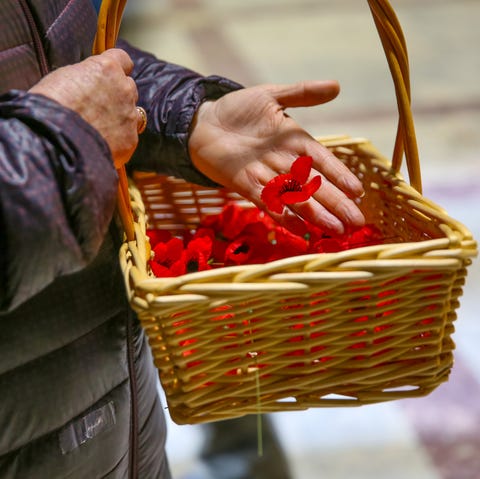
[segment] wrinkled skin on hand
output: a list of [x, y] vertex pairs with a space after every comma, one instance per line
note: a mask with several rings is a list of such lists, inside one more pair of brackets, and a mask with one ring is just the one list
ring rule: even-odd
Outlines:
[[129, 160], [138, 143], [137, 125], [138, 115], [135, 107], [138, 97], [137, 89], [134, 81], [129, 75], [133, 68], [133, 62], [125, 51], [118, 49], [110, 49], [100, 55], [96, 55], [76, 64], [60, 68], [47, 75], [30, 89], [30, 93], [40, 94], [54, 100], [77, 113], [100, 133], [106, 141], [111, 151], [115, 166], [118, 168]]
[[321, 145], [284, 112], [285, 108], [313, 106], [328, 102], [337, 96], [340, 89], [336, 81], [310, 81], [286, 85], [261, 85], [232, 92], [217, 100], [203, 103], [196, 114], [189, 139], [189, 151], [193, 162], [197, 169], [218, 183], [240, 194], [264, 209], [260, 197], [263, 186], [275, 176], [289, 172], [291, 164], [298, 156], [307, 155], [314, 159], [310, 178], [320, 173], [323, 178], [322, 186], [308, 201], [288, 206], [281, 215], [269, 212], [276, 220], [291, 230], [299, 230], [300, 216], [332, 233], [342, 233], [346, 230], [363, 226], [365, 219], [353, 199], [363, 195], [363, 186], [351, 171], [327, 149]]

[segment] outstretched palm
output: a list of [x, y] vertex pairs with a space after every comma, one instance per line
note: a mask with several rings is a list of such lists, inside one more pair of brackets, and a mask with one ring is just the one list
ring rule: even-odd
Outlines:
[[232, 92], [215, 101], [203, 104], [197, 115], [189, 143], [190, 153], [195, 166], [211, 179], [240, 194], [263, 208], [260, 198], [262, 187], [275, 176], [288, 172], [295, 158], [302, 155], [313, 156], [312, 176], [320, 173], [324, 179], [321, 187], [309, 201], [294, 205], [282, 215], [272, 214], [278, 221], [288, 227], [293, 228], [298, 220], [297, 215], [330, 231], [342, 233], [345, 228], [361, 226], [365, 219], [352, 199], [361, 195], [363, 190], [359, 181], [343, 164], [284, 112], [287, 107], [313, 106], [330, 101], [338, 94], [337, 82], [305, 82], [291, 85], [263, 85]]

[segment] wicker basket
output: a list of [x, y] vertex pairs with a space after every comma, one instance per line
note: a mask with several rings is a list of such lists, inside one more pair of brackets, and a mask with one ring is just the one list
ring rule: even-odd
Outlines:
[[[468, 267], [477, 252], [476, 244], [467, 228], [447, 215], [444, 210], [421, 195], [421, 185], [409, 101], [405, 46], [398, 23], [388, 2], [370, 0], [370, 6], [387, 55], [396, 87], [400, 116], [398, 140], [392, 163], [384, 158], [368, 140], [343, 137], [319, 139], [363, 181], [366, 192], [360, 206], [368, 222], [377, 225], [386, 243], [334, 253], [299, 256], [259, 265], [227, 267], [170, 278], [154, 278], [146, 265], [149, 248], [145, 233], [146, 224], [175, 232], [196, 226], [204, 214], [218, 212], [227, 201], [245, 202], [241, 198], [222, 189], [208, 188], [153, 174], [137, 174], [130, 189], [136, 238], [122, 245], [120, 256], [129, 299], [147, 333], [172, 419], [179, 424], [196, 423], [230, 418], [252, 413], [294, 410], [328, 406], [355, 406], [427, 394], [448, 378], [453, 362], [453, 326]], [[404, 149], [412, 185], [406, 184], [399, 171]]]

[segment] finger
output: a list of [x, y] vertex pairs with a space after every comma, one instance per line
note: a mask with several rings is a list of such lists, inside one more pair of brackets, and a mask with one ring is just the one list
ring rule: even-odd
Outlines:
[[347, 231], [353, 231], [365, 225], [365, 218], [355, 203], [340, 192], [334, 193], [335, 188], [331, 189], [322, 184], [324, 194], [320, 195], [316, 195], [305, 202], [290, 205], [290, 208], [294, 213], [303, 218], [308, 222], [319, 227], [328, 233], [339, 235], [343, 234]]
[[[324, 208], [343, 223], [348, 229], [355, 229], [364, 225], [365, 220], [364, 216], [355, 202], [349, 198], [333, 184], [328, 181], [324, 181], [319, 189], [312, 197]], [[314, 215], [319, 211], [314, 203]]]
[[304, 237], [307, 232], [308, 234], [308, 228], [304, 220], [295, 213], [295, 212], [288, 208], [285, 208], [282, 214], [278, 214], [265, 209], [264, 205], [260, 206], [279, 224], [291, 232], [299, 236]]
[[268, 88], [272, 95], [283, 108], [296, 107], [307, 107], [322, 104], [333, 100], [338, 94], [340, 90], [338, 82], [329, 80], [325, 81], [306, 81], [285, 85], [270, 85]]
[[[290, 205], [290, 209], [298, 216], [304, 218], [309, 222], [325, 228], [327, 231], [341, 234], [346, 230], [359, 228], [364, 225], [365, 219], [355, 201], [348, 197], [347, 193], [323, 176], [323, 180], [321, 186], [314, 194], [312, 199], [306, 202]], [[257, 203], [262, 204], [260, 195], [264, 185], [280, 172], [274, 170], [263, 163], [262, 168], [256, 167], [254, 171], [249, 173], [249, 178], [243, 178], [248, 185], [256, 185], [255, 189], [259, 190], [259, 197], [255, 199]], [[346, 166], [333, 156], [334, 164], [341, 166], [338, 170], [339, 176], [343, 173], [350, 175], [357, 181], [359, 180], [350, 172]], [[290, 158], [286, 155], [280, 155], [275, 153], [276, 164], [280, 166], [280, 161], [290, 165]], [[288, 221], [294, 225], [295, 218], [274, 217], [284, 225]], [[310, 180], [319, 173], [312, 169], [309, 179]], [[332, 155], [330, 151], [325, 149], [328, 155]], [[248, 168], [242, 171], [248, 173]], [[284, 213], [288, 211], [286, 207]]]
[[133, 72], [134, 64], [130, 56], [122, 49], [113, 48], [108, 50], [101, 54], [102, 55], [110, 58], [118, 63], [124, 71], [126, 75], [129, 75]]
[[[305, 202], [295, 204], [285, 208], [283, 214], [278, 214], [268, 210], [269, 214], [278, 222], [291, 231], [301, 235], [305, 228], [302, 218], [311, 223], [320, 227], [329, 233], [342, 234], [347, 230], [359, 228], [364, 225], [365, 221], [364, 217], [357, 205], [332, 183], [325, 179], [319, 189], [311, 199]], [[248, 198], [261, 208], [265, 210], [265, 205], [261, 199], [261, 192], [265, 184], [278, 173], [262, 163], [261, 165], [256, 164], [254, 168], [248, 168], [242, 169], [237, 177], [236, 191]], [[317, 173], [312, 172], [312, 177]]]
[[327, 148], [314, 138], [299, 127], [293, 119], [289, 118], [285, 118], [285, 125], [292, 133], [288, 139], [290, 151], [294, 151], [299, 155], [304, 155], [311, 156], [313, 160], [312, 168], [324, 176], [341, 190], [345, 192], [348, 196], [354, 198], [363, 196], [364, 190], [362, 183], [348, 168], [345, 164], [341, 161]]
[[332, 213], [325, 207], [312, 198], [307, 201], [288, 206], [294, 213], [308, 222], [322, 229], [327, 233], [338, 235], [343, 234], [349, 226], [344, 224], [339, 218]]
[[360, 197], [364, 195], [364, 189], [362, 184], [358, 177], [351, 172], [345, 164], [341, 161], [327, 148], [314, 139], [306, 145], [306, 154], [313, 158], [313, 168], [320, 172], [332, 183], [349, 196], [353, 198]]
[[[302, 236], [308, 231], [305, 221], [322, 229], [325, 233], [335, 235], [341, 235], [350, 229], [356, 229], [351, 225], [345, 223], [323, 205], [312, 198], [304, 202], [294, 204], [284, 208], [283, 214], [278, 214], [266, 209], [269, 215], [278, 223], [297, 235]], [[259, 207], [265, 209], [265, 204]]]
[[129, 76], [125, 78], [127, 79], [125, 80], [130, 81], [130, 90], [129, 92], [131, 96], [132, 99], [133, 97], [133, 103], [136, 105], [138, 101], [139, 96], [137, 86], [135, 82], [132, 77]]

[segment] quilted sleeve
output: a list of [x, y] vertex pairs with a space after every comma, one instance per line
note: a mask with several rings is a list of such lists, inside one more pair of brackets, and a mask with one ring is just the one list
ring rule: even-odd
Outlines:
[[219, 76], [203, 76], [193, 71], [178, 65], [160, 60], [152, 55], [137, 49], [122, 40], [117, 45], [129, 53], [135, 64], [133, 75], [139, 91], [139, 103], [148, 113], [148, 129], [141, 135], [138, 148], [129, 164], [129, 168], [146, 171], [154, 171], [183, 178], [194, 183], [214, 184], [192, 165], [188, 152], [189, 129], [194, 115], [200, 104], [207, 99], [216, 99], [229, 92], [243, 88], [240, 84]]
[[117, 177], [108, 147], [99, 134], [78, 115], [46, 97], [19, 91], [12, 91], [0, 97], [0, 312], [12, 309], [37, 293], [58, 277], [79, 270], [95, 257], [102, 243], [114, 210], [116, 193]]

